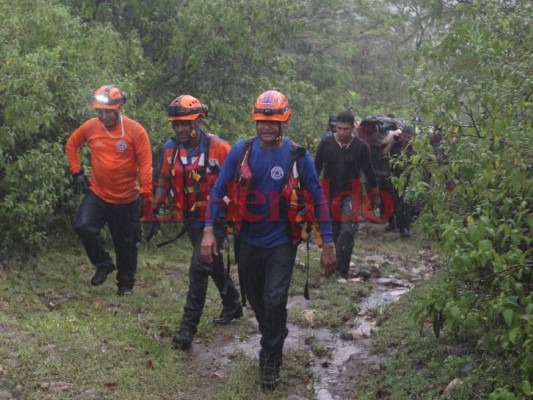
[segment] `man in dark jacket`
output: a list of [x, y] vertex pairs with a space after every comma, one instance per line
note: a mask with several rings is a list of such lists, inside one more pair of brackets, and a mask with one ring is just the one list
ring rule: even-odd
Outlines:
[[319, 175], [323, 170], [323, 176], [326, 182], [324, 186], [329, 185], [329, 194], [330, 208], [333, 220], [333, 239], [335, 243], [338, 264], [336, 275], [340, 282], [345, 282], [349, 277], [349, 269], [355, 237], [359, 227], [358, 223], [360, 219], [359, 206], [361, 198], [361, 171], [365, 174], [370, 190], [375, 189], [377, 184], [374, 170], [372, 166], [368, 145], [354, 135], [355, 125], [355, 117], [350, 111], [344, 111], [337, 116], [336, 132], [331, 136], [324, 139], [319, 145], [315, 159], [315, 166]]

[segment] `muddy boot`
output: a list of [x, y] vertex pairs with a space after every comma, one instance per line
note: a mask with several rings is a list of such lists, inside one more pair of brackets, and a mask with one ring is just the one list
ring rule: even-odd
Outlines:
[[407, 238], [411, 237], [410, 228], [406, 227], [403, 227], [400, 232], [400, 236], [403, 238]]
[[131, 296], [133, 293], [133, 289], [129, 287], [121, 286], [119, 286], [117, 291], [117, 295], [120, 296]]
[[394, 232], [396, 229], [396, 225], [394, 217], [390, 217], [388, 221], [388, 225], [389, 226], [385, 227], [385, 231], [392, 232]]
[[280, 380], [280, 368], [282, 363], [281, 356], [277, 357], [270, 354], [260, 354], [259, 364], [261, 371], [261, 388], [265, 391], [273, 391], [276, 387]]
[[232, 305], [224, 307], [219, 317], [214, 319], [212, 323], [219, 325], [225, 325], [229, 324], [232, 320], [241, 318], [243, 316], [243, 312], [242, 307], [240, 303], [236, 303]]
[[194, 334], [190, 331], [186, 329], [182, 328], [181, 327], [177, 334], [173, 337], [173, 348], [176, 349], [185, 350], [191, 347], [194, 338]]
[[115, 270], [115, 266], [113, 265], [109, 265], [111, 266], [97, 268], [95, 275], [93, 276], [91, 280], [91, 284], [94, 286], [98, 286], [102, 284], [106, 281], [108, 275], [114, 271]]

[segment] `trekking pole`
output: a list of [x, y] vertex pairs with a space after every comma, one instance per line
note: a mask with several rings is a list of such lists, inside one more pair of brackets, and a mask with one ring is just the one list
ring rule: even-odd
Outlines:
[[234, 234], [233, 236], [234, 238], [234, 251], [235, 263], [237, 264], [238, 270], [238, 275], [242, 306], [246, 308], [246, 296], [244, 286], [244, 279], [242, 271], [241, 273], [241, 268], [238, 261], [239, 260], [240, 248], [240, 235], [237, 230], [233, 230]]
[[309, 283], [308, 285], [309, 279], [310, 259], [309, 241], [309, 237], [306, 242], [307, 259], [307, 263], [306, 267], [307, 271], [306, 281], [304, 289], [304, 297], [306, 300], [310, 300], [309, 291]]
[[225, 277], [224, 285], [223, 287], [222, 294], [225, 295], [227, 294], [228, 284], [229, 286], [230, 272], [231, 263], [230, 256], [230, 247], [228, 238], [227, 237], [225, 241], [226, 245], [226, 249], [227, 253]]

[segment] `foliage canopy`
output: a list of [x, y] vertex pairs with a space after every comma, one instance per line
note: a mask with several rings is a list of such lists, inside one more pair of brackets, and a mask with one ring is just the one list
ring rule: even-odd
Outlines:
[[[46, 245], [47, 236], [55, 230], [70, 230], [70, 219], [79, 200], [71, 194], [63, 145], [69, 134], [94, 113], [88, 105], [92, 92], [104, 83], [114, 83], [129, 94], [125, 113], [140, 121], [149, 131], [155, 153], [171, 132], [165, 118], [166, 107], [174, 97], [189, 92], [211, 108], [208, 129], [232, 142], [255, 133], [249, 114], [255, 97], [265, 89], [278, 89], [288, 96], [294, 113], [287, 134], [313, 151], [329, 115], [348, 109], [359, 117], [389, 111], [409, 119], [417, 114], [445, 135], [446, 162], [438, 161], [425, 133], [414, 140], [415, 156], [406, 172], [411, 176], [409, 192], [426, 206], [420, 220], [428, 235], [437, 236], [449, 258], [449, 280], [433, 289], [419, 305], [417, 317], [420, 324], [430, 317], [437, 335], [445, 328], [483, 347], [520, 360], [521, 381], [495, 382], [491, 400], [531, 395], [533, 372], [533, 316], [531, 230], [533, 226], [531, 173], [532, 147], [533, 5], [526, 1], [502, 0], [443, 1], [431, 0], [356, 0], [228, 1], [132, 0], [105, 1], [72, 0], [0, 1], [0, 259], [26, 253]], [[401, 186], [406, 182], [406, 174], [396, 182]]]

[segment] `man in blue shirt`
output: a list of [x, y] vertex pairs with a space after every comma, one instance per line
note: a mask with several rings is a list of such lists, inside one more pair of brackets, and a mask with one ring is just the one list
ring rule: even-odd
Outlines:
[[288, 101], [281, 92], [270, 90], [260, 95], [255, 102], [252, 118], [256, 121], [257, 136], [237, 142], [232, 148], [211, 191], [201, 250], [206, 261], [210, 262], [218, 252], [217, 243], [213, 233], [213, 224], [223, 207], [224, 202], [228, 203], [228, 220], [232, 212], [240, 233], [239, 271], [243, 274], [243, 283], [246, 295], [255, 313], [261, 335], [259, 361], [262, 374], [261, 385], [266, 390], [274, 389], [279, 379], [284, 341], [288, 334], [286, 308], [290, 283], [297, 250], [296, 232], [287, 228], [295, 228], [288, 218], [299, 186], [308, 191], [313, 199], [314, 217], [318, 221], [324, 243], [321, 256], [321, 266], [327, 276], [335, 271], [336, 259], [327, 205], [312, 159], [307, 151], [282, 135], [282, 130], [288, 123], [291, 113]]

